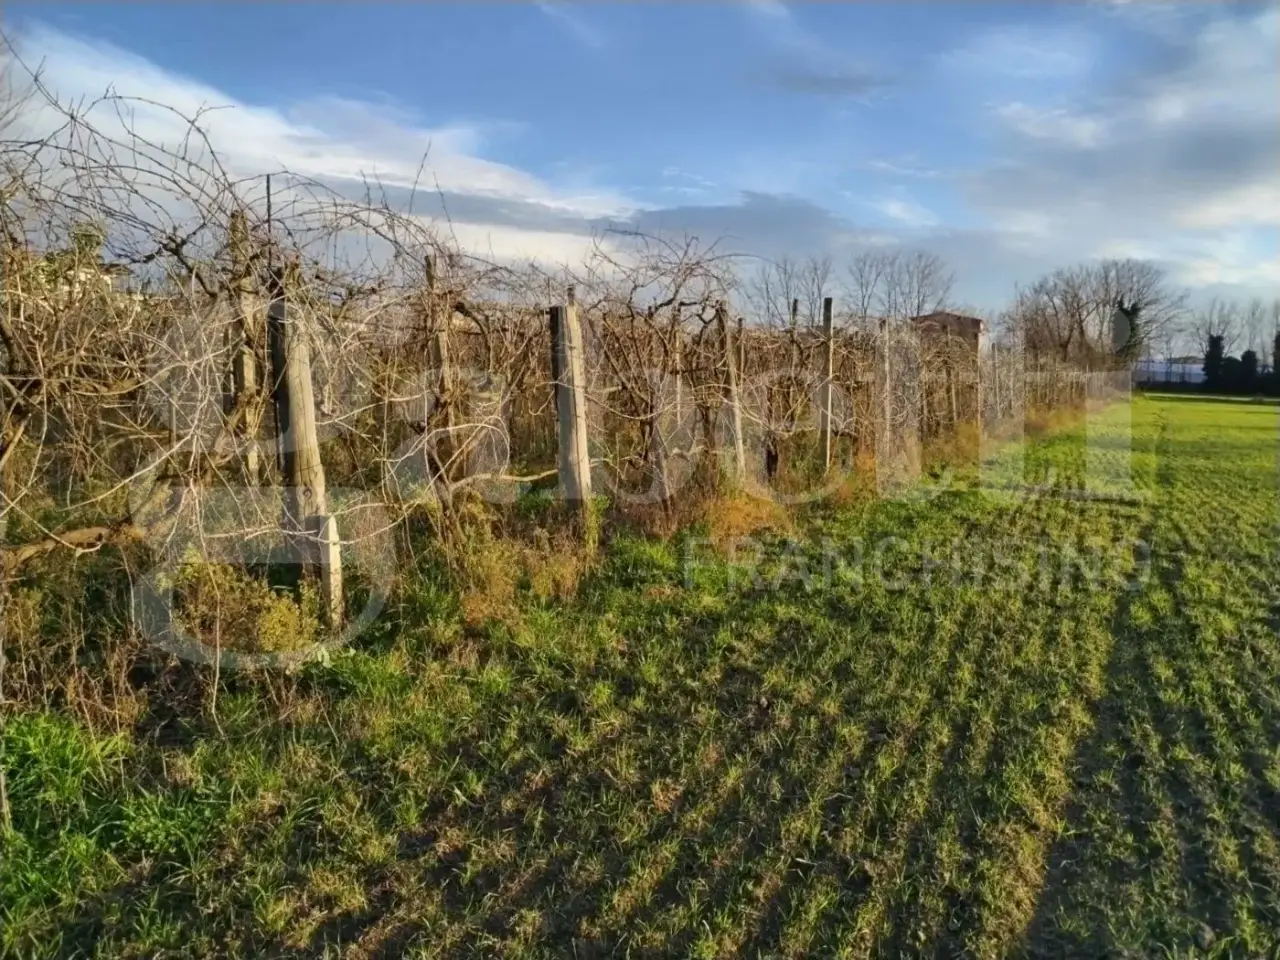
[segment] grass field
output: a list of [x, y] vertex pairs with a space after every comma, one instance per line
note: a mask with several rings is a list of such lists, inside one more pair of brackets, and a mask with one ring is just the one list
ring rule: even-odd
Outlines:
[[1131, 416], [1134, 498], [1076, 499], [1089, 458], [1077, 427], [1029, 443], [1022, 475], [1041, 492], [1002, 498], [962, 488], [930, 498], [821, 508], [798, 520], [793, 540], [771, 536], [752, 571], [687, 538], [665, 543], [619, 538], [571, 603], [523, 600], [517, 617], [465, 627], [456, 596], [430, 576], [353, 649], [288, 679], [225, 678], [216, 708], [151, 718], [134, 733], [97, 737], [60, 713], [18, 714], [7, 722], [5, 752], [15, 823], [0, 866], [2, 948], [14, 956], [762, 956], [1025, 955], [1276, 956], [1280, 947], [1280, 644], [1277, 638], [1277, 408], [1266, 406], [1155, 396], [1107, 411], [1095, 446], [1114, 467]]

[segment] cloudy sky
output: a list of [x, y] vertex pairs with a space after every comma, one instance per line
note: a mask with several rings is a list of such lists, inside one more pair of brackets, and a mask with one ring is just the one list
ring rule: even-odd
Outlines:
[[406, 197], [426, 156], [423, 181], [440, 192], [416, 198], [416, 211], [448, 214], [460, 243], [495, 256], [577, 260], [594, 237], [614, 228], [692, 235], [731, 251], [771, 257], [829, 252], [837, 261], [869, 245], [898, 244], [939, 253], [955, 268], [960, 301], [991, 310], [1043, 271], [1093, 257], [1132, 256], [1159, 260], [1194, 295], [1280, 295], [1280, 79], [1277, 58], [1280, 6], [1260, 3], [1026, 2], [785, 3], [780, 0], [717, 3], [219, 4], [41, 3], [7, 3], [3, 28], [28, 63], [43, 62], [47, 85], [66, 97], [97, 97], [107, 89], [154, 98], [190, 114], [204, 105], [229, 107], [209, 115], [210, 133], [230, 168], [248, 174], [283, 167], [336, 184], [370, 175]]

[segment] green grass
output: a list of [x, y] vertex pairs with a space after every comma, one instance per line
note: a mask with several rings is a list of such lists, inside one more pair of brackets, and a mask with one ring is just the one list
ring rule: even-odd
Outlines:
[[1006, 478], [1053, 486], [1053, 494], [1000, 499], [962, 487], [929, 499], [816, 510], [801, 520], [795, 545], [773, 538], [755, 577], [703, 552], [688, 584], [682, 566], [695, 543], [616, 539], [571, 604], [523, 599], [518, 618], [467, 629], [453, 593], [428, 576], [354, 648], [292, 677], [224, 678], [215, 718], [200, 709], [157, 711], [132, 734], [99, 738], [62, 712], [14, 714], [3, 733], [15, 827], [0, 864], [0, 950], [16, 956], [844, 956], [1097, 956], [1130, 948], [1151, 956], [1273, 956], [1280, 946], [1280, 644], [1272, 622], [1277, 595], [1277, 412], [1272, 406], [1142, 397], [1105, 415], [1100, 438], [1113, 461], [1125, 416], [1132, 416], [1135, 499], [1071, 500], [1088, 463], [1079, 429], [1029, 443], [1021, 468], [1005, 451]]

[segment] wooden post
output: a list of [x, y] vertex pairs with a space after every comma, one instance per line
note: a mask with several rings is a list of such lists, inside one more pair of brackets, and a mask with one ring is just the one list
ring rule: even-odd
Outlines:
[[[875, 411], [875, 453], [877, 490], [883, 495], [898, 490], [900, 469], [904, 465], [898, 462], [907, 438], [895, 436], [893, 417], [893, 389], [890, 332], [887, 318], [880, 318], [878, 328], [876, 390], [878, 394], [872, 406]], [[920, 416], [919, 406], [920, 398], [906, 397], [907, 406], [904, 412], [908, 419], [912, 416]], [[914, 402], [915, 410], [910, 409]]]
[[[232, 335], [230, 328], [224, 326], [222, 332], [222, 348], [225, 355], [232, 357], [232, 361], [220, 379], [222, 413], [229, 416], [233, 411], [236, 397], [234, 370], [235, 365], [236, 339]], [[222, 319], [219, 314], [218, 319]]]
[[1001, 421], [1002, 415], [1000, 388], [999, 353], [997, 349], [993, 347], [991, 352], [992, 368], [993, 403], [995, 410], [994, 422], [997, 424]]
[[440, 303], [434, 259], [429, 254], [425, 260], [427, 292], [427, 331], [429, 339], [429, 356], [436, 378], [433, 397], [424, 391], [423, 408], [424, 438], [432, 428], [430, 421], [433, 403], [442, 411], [435, 419], [437, 427], [446, 430], [445, 440], [434, 443], [434, 449], [429, 449], [424, 439], [424, 460], [428, 481], [437, 481], [440, 493], [447, 489], [449, 477], [435, 477], [432, 462], [433, 456], [442, 470], [449, 462], [455, 449], [453, 430], [456, 422], [450, 354], [450, 336], [451, 310]]
[[744, 334], [744, 317], [738, 317], [736, 323], [737, 351], [737, 367], [739, 380], [740, 382], [746, 377], [746, 340]]
[[881, 348], [881, 369], [882, 377], [880, 405], [884, 436], [888, 439], [891, 433], [892, 414], [891, 369], [889, 335], [887, 318], [881, 318], [879, 322], [879, 336]]
[[976, 411], [975, 420], [980, 431], [984, 421], [983, 413], [984, 387], [982, 373], [982, 364], [984, 341], [985, 322], [979, 325], [977, 344], [975, 350], [975, 401]]
[[173, 374], [167, 380], [168, 394], [167, 398], [168, 404], [168, 440], [171, 448], [176, 448], [179, 434], [178, 411], [178, 389]]
[[673, 333], [674, 339], [675, 395], [675, 413], [676, 429], [678, 430], [683, 422], [683, 389], [685, 352], [684, 347], [684, 335], [680, 313], [680, 308], [677, 304], [675, 308], [675, 317]]
[[789, 356], [787, 404], [788, 411], [793, 411], [795, 407], [795, 401], [794, 392], [791, 388], [798, 371], [798, 344], [797, 337], [799, 302], [799, 298], [793, 298], [790, 305], [789, 326]]
[[244, 468], [247, 483], [252, 486], [260, 482], [260, 467], [257, 443], [259, 433], [262, 405], [257, 395], [261, 388], [258, 375], [257, 352], [262, 324], [261, 303], [256, 293], [251, 270], [248, 226], [244, 213], [237, 210], [232, 213], [230, 227], [230, 250], [232, 261], [232, 293], [238, 339], [233, 360], [233, 391], [236, 402], [248, 402], [242, 425], [236, 434], [245, 439]]
[[733, 445], [736, 482], [741, 483], [746, 475], [746, 462], [741, 410], [739, 395], [739, 384], [737, 364], [737, 354], [730, 339], [727, 305], [722, 299], [716, 305], [715, 316], [727, 367], [726, 402], [728, 406]]
[[277, 451], [287, 491], [284, 503], [286, 534], [294, 534], [294, 542], [301, 547], [303, 568], [319, 567], [324, 615], [327, 625], [335, 629], [342, 621], [342, 577], [338, 532], [334, 518], [328, 515], [324, 471], [320, 456], [316, 424], [309, 343], [298, 317], [289, 317], [286, 292], [297, 280], [296, 264], [285, 270], [272, 270], [272, 298], [268, 314], [268, 334], [273, 372], [273, 391], [277, 420]]
[[[789, 343], [787, 376], [784, 380], [782, 394], [784, 421], [794, 427], [794, 419], [799, 406], [797, 389], [800, 364], [798, 337], [798, 318], [800, 303], [799, 298], [793, 298], [790, 303], [789, 318]], [[787, 460], [787, 446], [780, 437], [776, 441], [774, 471], [780, 473]]]
[[834, 349], [833, 320], [832, 316], [833, 298], [825, 297], [822, 306], [822, 316], [824, 343], [822, 379], [819, 400], [819, 443], [825, 471], [829, 471], [832, 460], [832, 441]]
[[797, 341], [799, 298], [793, 298], [790, 305], [789, 322], [790, 346], [790, 372], [794, 376], [797, 370]]
[[558, 473], [562, 495], [585, 511], [592, 495], [587, 429], [587, 416], [582, 332], [576, 308], [574, 287], [569, 286], [566, 305], [551, 307], [550, 320], [552, 348], [552, 374], [555, 385], [559, 433]]
[[959, 415], [957, 395], [954, 372], [951, 363], [951, 358], [948, 356], [946, 370], [946, 379], [948, 394], [951, 425], [954, 430], [958, 422]]
[[436, 400], [444, 409], [445, 428], [452, 431], [455, 419], [453, 408], [453, 371], [449, 354], [449, 326], [452, 320], [452, 310], [440, 300], [439, 286], [435, 274], [435, 261], [429, 257], [426, 261], [426, 308], [431, 331], [431, 361], [436, 371]]

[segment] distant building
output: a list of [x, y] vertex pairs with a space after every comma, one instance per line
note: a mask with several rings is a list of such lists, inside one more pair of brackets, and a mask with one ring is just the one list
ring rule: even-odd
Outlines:
[[52, 251], [41, 254], [29, 249], [20, 249], [12, 252], [18, 259], [16, 264], [25, 282], [36, 284], [34, 292], [53, 296], [65, 301], [101, 294], [132, 294], [130, 290], [131, 272], [127, 264], [105, 264], [87, 259], [77, 263], [74, 255], [64, 251]]
[[936, 311], [928, 314], [912, 317], [910, 322], [922, 338], [934, 337], [959, 338], [971, 345], [974, 350], [980, 352], [986, 345], [987, 330], [985, 321], [980, 318], [943, 311]]

